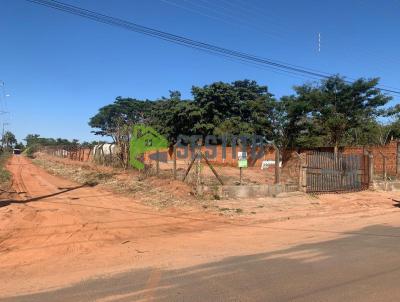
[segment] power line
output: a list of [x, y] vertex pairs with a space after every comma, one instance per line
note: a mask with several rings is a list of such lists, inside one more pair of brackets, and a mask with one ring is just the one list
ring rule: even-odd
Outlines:
[[[191, 8], [185, 6], [179, 5], [174, 2], [167, 0], [160, 0], [160, 1], [169, 5], [193, 12], [213, 19], [218, 20], [231, 25], [237, 25], [237, 23], [231, 22], [222, 18], [216, 16], [208, 15], [210, 14], [205, 14], [198, 10], [195, 10]], [[281, 63], [294, 67], [303, 68], [301, 67], [296, 65], [290, 64], [276, 60], [274, 60], [274, 62]], [[299, 75], [295, 77], [301, 76], [307, 78], [311, 78], [313, 77], [297, 74]], [[321, 73], [323, 72], [312, 69], [308, 68], [308, 70], [315, 71]], [[250, 65], [254, 66], [254, 62]], [[330, 73], [325, 75], [330, 76]], [[188, 0], [184, 1], [189, 3]], [[246, 26], [250, 28], [250, 25]], [[269, 36], [273, 38], [275, 37], [273, 36]], [[282, 42], [286, 40], [281, 40], [281, 42]], [[380, 85], [383, 86], [385, 85]]]
[[[239, 16], [235, 15], [233, 11], [231, 11], [226, 7], [222, 8], [208, 5], [211, 4], [204, 0], [199, 1], [204, 1], [204, 5], [198, 1], [191, 2], [190, 0], [186, 0], [185, 3], [197, 7], [199, 11], [204, 10], [209, 11], [220, 16], [219, 19], [225, 21], [224, 17], [233, 21], [229, 23], [232, 23], [238, 26], [245, 27], [251, 30], [255, 30], [259, 33], [265, 34], [269, 37], [277, 40], [282, 42], [285, 40], [281, 36], [281, 34], [275, 31], [271, 31], [270, 27], [266, 28], [260, 27], [247, 21]], [[215, 5], [215, 1], [210, 3]]]
[[[255, 17], [258, 13], [258, 19], [264, 20], [268, 20], [268, 26], [275, 24], [270, 22], [276, 22], [275, 17], [279, 16], [279, 12], [276, 11], [269, 15], [269, 17], [266, 17], [266, 13], [271, 12], [271, 7], [269, 6], [267, 10], [264, 6], [258, 6], [253, 2], [253, 9], [249, 5], [249, 1], [245, 2], [246, 5], [241, 5], [236, 1], [218, 0], [220, 1], [213, 1], [217, 3], [221, 1], [232, 6], [236, 6], [238, 11], [247, 11], [250, 13], [254, 13]], [[362, 53], [373, 58], [384, 65], [391, 64], [399, 64], [399, 60], [387, 54], [383, 57], [380, 56], [381, 52], [376, 50], [374, 51], [371, 44], [365, 45], [356, 45], [352, 40], [351, 49], [356, 51], [357, 55], [359, 55]], [[349, 45], [343, 40], [333, 42], [337, 44], [340, 43]], [[380, 85], [384, 87], [390, 88], [391, 87], [384, 85]], [[344, 38], [343, 34], [338, 37]], [[295, 33], [291, 30], [290, 30], [291, 34]], [[200, 0], [203, 1], [209, 1], [207, 0]], [[265, 4], [265, 1], [262, 3]], [[365, 2], [362, 3], [365, 4]]]
[[[248, 22], [244, 24], [240, 17], [235, 19], [240, 23], [234, 25], [243, 24], [249, 28], [254, 28], [262, 33], [267, 33], [271, 39], [279, 40], [280, 43], [284, 43], [288, 45], [295, 45], [288, 40], [284, 39], [281, 34], [283, 28], [283, 33], [288, 34], [294, 34], [282, 25], [275, 22], [274, 17], [280, 15], [276, 12], [267, 16], [266, 14], [270, 12], [270, 8], [267, 10], [260, 6], [260, 7], [251, 8], [246, 1], [246, 5], [240, 5], [241, 2], [224, 0], [215, 1], [207, 0], [198, 0], [211, 6], [209, 9], [206, 5], [201, 7], [215, 12], [219, 12], [224, 15], [223, 11], [230, 13], [226, 16], [229, 18], [235, 18], [235, 15], [240, 14], [243, 16], [247, 15], [252, 17], [252, 19], [263, 20], [268, 21], [268, 30], [272, 30], [270, 26], [276, 26], [280, 31], [274, 30], [273, 31], [280, 36], [275, 36], [266, 32], [264, 28], [262, 30], [258, 27], [252, 25]], [[372, 55], [376, 61], [383, 63], [397, 64], [399, 61], [388, 56], [380, 57], [377, 53], [373, 54], [373, 51], [368, 49], [369, 48], [361, 47], [357, 48], [357, 45], [352, 45], [352, 49], [356, 49], [358, 53], [364, 52], [366, 54]], [[380, 84], [379, 87], [394, 90], [398, 89], [387, 85]], [[320, 51], [321, 44], [318, 43], [318, 54]], [[348, 80], [355, 81], [354, 78], [347, 77]], [[190, 3], [190, 0], [184, 0], [184, 3]], [[180, 6], [180, 8], [187, 9], [186, 7]], [[219, 18], [224, 22], [226, 22], [223, 18]], [[159, 0], [163, 2], [167, 0]], [[274, 60], [275, 62], [279, 62], [278, 60]], [[295, 65], [289, 64], [292, 66], [297, 66]], [[376, 68], [380, 66], [375, 66]], [[208, 15], [203, 14], [204, 16]]]
[[[243, 64], [249, 66], [255, 67], [264, 70], [272, 70], [276, 74], [280, 74], [289, 76], [294, 78], [303, 79], [311, 79], [318, 80], [319, 78], [309, 76], [286, 71], [277, 70], [271, 67], [268, 67], [259, 63], [249, 62], [242, 59], [233, 58], [223, 55], [226, 59], [232, 62], [239, 61]], [[223, 22], [230, 25], [238, 25], [238, 23], [221, 18], [221, 17], [203, 13], [202, 11], [198, 10], [188, 7], [180, 5], [172, 1], [166, 0], [160, 0], [160, 1], [169, 5], [183, 9], [209, 18]], [[269, 34], [269, 38], [278, 38]], [[244, 26], [251, 28], [252, 27], [248, 24]], [[282, 63], [282, 62], [275, 60], [273, 61]], [[300, 66], [292, 65], [291, 66], [298, 67]], [[282, 43], [286, 40], [281, 40]], [[184, 1], [190, 3], [186, 0]]]
[[[294, 66], [290, 64], [279, 62], [266, 58], [259, 57], [251, 54], [225, 48], [173, 34], [163, 31], [144, 26], [138, 24], [85, 9], [72, 5], [53, 0], [26, 0], [26, 1], [55, 9], [98, 22], [122, 28], [177, 44], [214, 54], [237, 59], [251, 63], [255, 63], [261, 65], [283, 72], [309, 76], [321, 79], [326, 79], [333, 75], [331, 74], [312, 70], [307, 68]], [[393, 90], [380, 87], [380, 90], [391, 93], [400, 95], [400, 89]]]
[[[248, 28], [253, 28], [262, 33], [267, 34], [270, 38], [278, 40], [280, 43], [284, 43], [288, 45], [296, 45], [282, 37], [282, 28], [284, 34], [294, 34], [283, 27], [283, 24], [276, 23], [273, 17], [278, 15], [276, 12], [267, 16], [266, 15], [270, 10], [266, 10], [262, 7], [256, 7], [252, 9], [246, 5], [240, 5], [238, 2], [225, 0], [214, 1], [208, 0], [198, 0], [210, 5], [210, 9], [205, 6], [201, 6], [204, 8], [214, 12], [219, 12], [223, 17], [223, 10], [228, 12], [227, 18], [235, 19], [238, 23], [228, 22], [235, 25], [242, 24]], [[238, 13], [244, 16], [249, 15], [253, 19], [264, 20], [268, 20], [268, 29], [271, 30], [271, 25], [279, 28], [279, 31], [275, 30], [272, 31], [279, 36], [276, 36], [269, 33], [259, 27], [255, 26], [248, 22], [247, 23], [240, 18], [234, 16]], [[374, 59], [382, 63], [396, 63], [400, 62], [390, 57], [380, 57], [375, 54]], [[359, 52], [364, 52], [365, 54], [374, 55], [372, 50], [370, 50], [364, 47], [360, 47], [356, 50]], [[211, 17], [198, 11], [193, 10], [183, 6], [179, 6], [174, 4], [174, 6], [189, 10], [207, 17]], [[386, 85], [380, 84], [379, 87], [393, 90], [397, 90], [397, 88]], [[320, 53], [321, 47], [321, 39], [318, 42], [318, 53]], [[357, 80], [347, 76], [347, 80], [354, 81]], [[298, 67], [298, 66], [274, 60], [274, 61]], [[223, 22], [227, 23], [227, 21], [222, 18], [218, 18]], [[184, 3], [191, 3], [190, 0], [184, 0]], [[357, 45], [352, 45], [352, 49], [357, 47]], [[168, 0], [159, 0], [164, 2]], [[231, 7], [229, 11], [227, 6]], [[199, 6], [196, 2], [195, 6]], [[222, 3], [222, 7], [218, 5]], [[215, 17], [212, 17], [214, 19], [219, 19]], [[314, 71], [313, 69], [308, 69]]]
[[8, 94], [6, 94], [5, 83], [4, 81], [0, 80], [0, 86], [1, 90], [0, 95], [0, 115], [9, 113], [8, 110], [7, 102], [7, 98]]
[[[127, 21], [91, 11], [86, 9], [84, 9], [71, 5], [52, 0], [26, 0], [26, 1], [35, 3], [50, 7], [58, 10], [63, 11], [99, 22], [123, 28], [171, 42], [209, 52], [213, 52], [218, 55], [219, 54], [226, 55], [244, 60], [250, 61], [279, 68], [285, 72], [290, 71], [295, 72], [304, 73], [304, 70], [285, 64], [278, 63], [271, 60], [240, 52], [197, 41], [187, 38], [147, 27], [143, 26]], [[321, 74], [314, 72], [307, 70], [308, 74], [312, 76], [321, 77]], [[326, 78], [330, 76], [329, 74], [325, 74]]]

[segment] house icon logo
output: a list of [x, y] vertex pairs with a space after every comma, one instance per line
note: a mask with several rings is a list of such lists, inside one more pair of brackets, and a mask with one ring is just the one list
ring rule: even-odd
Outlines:
[[[146, 152], [150, 151], [154, 151], [168, 148], [168, 142], [166, 138], [161, 135], [150, 126], [140, 125], [135, 125], [132, 131], [132, 135], [130, 143], [130, 163], [134, 168], [139, 169], [144, 169], [144, 164], [138, 158], [142, 156]], [[167, 152], [162, 152], [158, 154], [160, 161], [167, 158]], [[155, 159], [152, 154], [149, 159]]]

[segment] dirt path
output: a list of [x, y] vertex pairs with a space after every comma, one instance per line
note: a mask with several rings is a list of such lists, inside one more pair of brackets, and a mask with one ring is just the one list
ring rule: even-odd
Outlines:
[[[70, 181], [51, 175], [21, 156], [14, 156], [7, 166], [13, 176], [13, 186], [16, 193], [8, 200], [0, 200], [0, 296], [8, 296], [22, 293], [59, 288], [91, 277], [148, 267], [152, 270], [182, 268], [221, 260], [233, 256], [249, 255], [287, 248], [299, 244], [349, 236], [368, 226], [375, 225], [386, 225], [399, 226], [399, 209], [393, 206], [392, 198], [397, 193], [385, 193], [367, 192], [337, 197], [333, 195], [311, 199], [297, 196], [284, 199], [229, 201], [220, 201], [230, 206], [257, 209], [257, 215], [243, 215], [228, 217], [197, 210], [166, 209], [159, 212], [130, 198], [117, 195], [96, 187], [83, 187]], [[158, 279], [155, 274], [148, 284]], [[265, 206], [260, 209], [261, 201]], [[312, 216], [306, 217], [311, 210]]]
[[[202, 213], [181, 213], [172, 210], [159, 212], [142, 205], [128, 198], [114, 195], [94, 187], [83, 187], [64, 179], [50, 175], [21, 156], [14, 156], [7, 166], [13, 176], [13, 189], [19, 193], [14, 195], [12, 200], [2, 202], [0, 210], [0, 273], [2, 281], [0, 287], [10, 289], [22, 287], [26, 289], [57, 284], [60, 279], [63, 283], [69, 280], [68, 273], [74, 276], [70, 279], [83, 278], [99, 272], [107, 272], [109, 267], [116, 269], [122, 264], [126, 265], [126, 258], [120, 259], [120, 247], [132, 257], [128, 261], [130, 265], [141, 265], [140, 260], [146, 252], [137, 245], [137, 241], [147, 241], [151, 238], [172, 236], [177, 233], [188, 233], [214, 229], [220, 225], [223, 219], [213, 215]], [[19, 277], [33, 276], [29, 281], [25, 278], [23, 285], [15, 282]]]

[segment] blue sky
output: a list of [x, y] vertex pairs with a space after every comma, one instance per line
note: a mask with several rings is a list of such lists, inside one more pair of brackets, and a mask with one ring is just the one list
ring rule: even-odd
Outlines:
[[[168, 95], [168, 90], [180, 90], [184, 97], [190, 97], [191, 86], [208, 84], [214, 81], [232, 81], [245, 78], [257, 80], [260, 84], [267, 85], [272, 93], [279, 96], [291, 94], [293, 85], [304, 83], [310, 79], [293, 77], [214, 56], [128, 31], [91, 21], [19, 0], [2, 0], [0, 23], [0, 80], [5, 82], [9, 115], [0, 115], [0, 122], [10, 122], [9, 128], [20, 140], [30, 133], [38, 133], [45, 137], [60, 137], [88, 140], [96, 139], [87, 123], [100, 107], [113, 102], [116, 96], [154, 99]], [[352, 78], [380, 76], [382, 84], [399, 88], [400, 58], [400, 0], [371, 1], [351, 0], [324, 1], [310, 0], [297, 1], [227, 0], [157, 0], [138, 1], [122, 0], [109, 1], [100, 0], [64, 0], [65, 2], [194, 39], [272, 59], [332, 73], [339, 73]], [[321, 52], [318, 51], [318, 33], [321, 33]], [[398, 103], [399, 96], [392, 103]]]

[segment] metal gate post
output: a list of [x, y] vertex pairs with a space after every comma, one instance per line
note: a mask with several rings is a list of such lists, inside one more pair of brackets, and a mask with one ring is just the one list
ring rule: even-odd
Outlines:
[[298, 158], [299, 164], [299, 169], [298, 173], [299, 173], [298, 185], [299, 191], [304, 192], [306, 192], [307, 183], [306, 182], [306, 171], [307, 169], [306, 164], [304, 158], [300, 154], [295, 151], [294, 153], [297, 158]]
[[397, 143], [396, 161], [396, 175], [400, 173], [400, 143], [398, 142]]
[[305, 165], [303, 158], [301, 162], [300, 173], [300, 191], [305, 192], [307, 191], [307, 168], [306, 163]]
[[177, 156], [176, 143], [173, 147], [173, 177], [175, 181], [177, 178]]
[[374, 175], [374, 157], [371, 151], [368, 152], [369, 162], [368, 172], [369, 174], [369, 187], [372, 187], [373, 183]]

